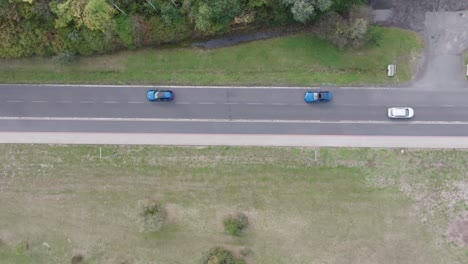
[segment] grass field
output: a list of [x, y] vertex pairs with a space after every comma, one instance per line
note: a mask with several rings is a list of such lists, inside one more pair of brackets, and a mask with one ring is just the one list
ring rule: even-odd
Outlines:
[[[84, 58], [69, 66], [59, 66], [50, 59], [38, 58], [18, 60], [0, 60], [0, 83], [74, 83], [153, 84], [228, 85], [308, 85], [331, 84], [342, 85], [375, 84], [406, 81], [411, 78], [411, 69], [417, 62], [417, 54], [422, 50], [423, 40], [413, 32], [392, 28], [382, 28], [382, 39], [379, 47], [370, 47], [355, 51], [340, 51], [327, 42], [310, 35], [300, 35], [253, 42], [232, 47], [228, 47], [215, 50], [204, 50], [196, 48], [150, 49], [122, 52], [112, 55]], [[393, 78], [387, 78], [385, 69], [389, 63], [397, 63], [399, 73]]]
[[[468, 152], [456, 151], [414, 151], [357, 149], [320, 149], [315, 162], [314, 149], [272, 148], [211, 148], [131, 147], [103, 146], [101, 159], [98, 147], [90, 146], [0, 145], [0, 263], [69, 263], [74, 254], [83, 254], [86, 263], [196, 263], [202, 253], [213, 246], [222, 245], [236, 252], [243, 248], [250, 248], [253, 252], [247, 257], [248, 263], [370, 263], [422, 263], [427, 264], [468, 263], [468, 250], [449, 242], [444, 235], [449, 224], [455, 216], [466, 210]], [[137, 201], [148, 197], [157, 199], [164, 203], [169, 214], [169, 223], [159, 233], [147, 234], [138, 232], [137, 219]], [[222, 220], [225, 215], [238, 211], [244, 212], [249, 218], [250, 225], [241, 237], [234, 239], [223, 232]]]
[[467, 64], [468, 66], [468, 50], [464, 52], [464, 62], [465, 68]]

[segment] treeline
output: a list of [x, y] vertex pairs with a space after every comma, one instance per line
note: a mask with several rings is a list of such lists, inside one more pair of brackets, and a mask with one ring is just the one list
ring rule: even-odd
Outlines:
[[122, 49], [132, 49], [145, 46], [176, 42], [189, 38], [210, 35], [228, 31], [232, 26], [246, 24], [267, 26], [286, 25], [294, 23], [309, 23], [328, 11], [345, 12], [354, 4], [361, 4], [366, 0], [0, 0], [0, 57], [49, 56], [59, 54], [88, 55]]

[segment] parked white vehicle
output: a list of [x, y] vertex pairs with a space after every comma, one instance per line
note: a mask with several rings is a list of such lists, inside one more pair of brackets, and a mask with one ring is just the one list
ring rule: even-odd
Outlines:
[[391, 118], [412, 118], [414, 115], [414, 111], [412, 108], [408, 107], [391, 107], [393, 108], [388, 108], [388, 117]]

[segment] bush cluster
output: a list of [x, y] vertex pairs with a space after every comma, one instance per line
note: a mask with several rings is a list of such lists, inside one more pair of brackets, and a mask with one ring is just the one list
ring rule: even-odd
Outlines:
[[199, 262], [201, 264], [246, 264], [245, 260], [241, 258], [235, 258], [231, 252], [222, 247], [218, 246], [212, 248], [203, 254], [203, 255]]
[[346, 14], [342, 15], [336, 12], [331, 12], [323, 16], [321, 20], [317, 24], [321, 36], [328, 40], [341, 49], [349, 47], [352, 48], [360, 48], [369, 43], [376, 44], [380, 41], [381, 36], [381, 32], [378, 27], [371, 27], [371, 9], [366, 6], [352, 6]]
[[239, 236], [244, 229], [248, 226], [248, 219], [246, 215], [242, 213], [238, 213], [234, 215], [230, 215], [226, 217], [225, 218], [223, 222], [225, 231], [229, 234], [235, 236]]
[[158, 201], [150, 199], [145, 200], [138, 201], [139, 217], [138, 219], [139, 223], [140, 232], [154, 232], [159, 231], [163, 227], [166, 222], [167, 217], [167, 213], [165, 209]]

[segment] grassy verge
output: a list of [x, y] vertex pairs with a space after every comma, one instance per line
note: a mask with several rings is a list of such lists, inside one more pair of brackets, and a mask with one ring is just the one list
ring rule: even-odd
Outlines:
[[[69, 263], [73, 254], [82, 253], [87, 263], [193, 263], [200, 258], [202, 252], [213, 246], [223, 245], [237, 252], [246, 246], [254, 252], [247, 259], [249, 263], [307, 263], [312, 259], [319, 263], [416, 263], [433, 264], [467, 262], [468, 251], [451, 245], [444, 239], [443, 234], [452, 217], [463, 210], [463, 192], [467, 164], [468, 152], [446, 151], [415, 151], [328, 149], [321, 149], [316, 163], [314, 149], [272, 148], [184, 148], [103, 146], [103, 156], [99, 159], [99, 148], [92, 146], [52, 146], [0, 145], [0, 160], [2, 170], [0, 177], [0, 263]], [[148, 234], [137, 232], [137, 201], [147, 197], [154, 197], [166, 204], [170, 223], [158, 233]], [[235, 238], [223, 233], [222, 220], [225, 215], [236, 211], [243, 211], [249, 218], [249, 226], [242, 236]]]
[[[115, 54], [89, 58], [83, 58], [78, 62], [68, 66], [58, 66], [49, 59], [0, 60], [0, 83], [90, 83], [151, 84], [232, 85], [304, 85], [333, 84], [340, 85], [379, 84], [406, 81], [411, 78], [411, 66], [416, 60], [413, 56], [423, 48], [422, 40], [415, 33], [393, 28], [384, 28], [380, 46], [370, 47], [356, 51], [340, 51], [327, 42], [309, 35], [301, 35], [260, 41], [214, 50], [202, 50], [194, 48], [163, 49], [159, 50], [151, 49], [123, 52]], [[391, 79], [386, 76], [386, 66], [391, 63], [398, 63], [398, 74]]]
[[[464, 69], [467, 70], [468, 70], [466, 67], [468, 67], [467, 64], [468, 66], [468, 50], [464, 52]], [[467, 77], [468, 79], [468, 76]]]

